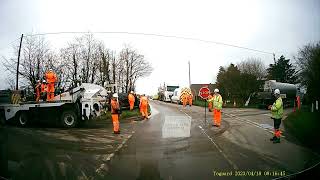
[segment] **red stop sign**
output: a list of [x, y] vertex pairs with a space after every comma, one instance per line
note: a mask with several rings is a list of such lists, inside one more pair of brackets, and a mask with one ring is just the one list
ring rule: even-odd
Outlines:
[[207, 87], [201, 87], [199, 91], [199, 96], [204, 99], [207, 99], [210, 94], [210, 89]]

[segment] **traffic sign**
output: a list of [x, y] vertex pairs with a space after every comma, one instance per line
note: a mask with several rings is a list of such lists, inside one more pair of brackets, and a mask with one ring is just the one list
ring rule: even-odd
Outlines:
[[207, 99], [210, 94], [210, 89], [207, 87], [201, 87], [199, 91], [199, 96], [203, 99]]

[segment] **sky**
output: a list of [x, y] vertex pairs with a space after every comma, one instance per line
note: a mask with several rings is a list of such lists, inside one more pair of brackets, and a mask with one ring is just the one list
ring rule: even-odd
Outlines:
[[[226, 66], [231, 63], [237, 63], [249, 57], [260, 58], [266, 66], [273, 62], [272, 52], [276, 54], [276, 59], [282, 55], [292, 60], [300, 48], [309, 43], [320, 41], [320, 0], [232, 0], [213, 0], [205, 1], [199, 0], [189, 1], [185, 0], [181, 1], [164, 0], [160, 1], [144, 0], [143, 1], [121, 0], [110, 1], [104, 0], [91, 0], [87, 1], [73, 0], [0, 0], [0, 62], [3, 57], [12, 58], [12, 45], [18, 43], [21, 34], [31, 34], [55, 32], [125, 32], [159, 34], [171, 36], [179, 36], [242, 46], [267, 52], [272, 54], [254, 52], [237, 48], [198, 41], [173, 38], [168, 38], [149, 36], [117, 34], [95, 34], [96, 38], [104, 41], [107, 47], [118, 52], [127, 44], [133, 47], [151, 63], [154, 69], [151, 75], [137, 81], [137, 92], [152, 94], [156, 93], [158, 86], [164, 83], [171, 85], [188, 86], [188, 60], [191, 65], [191, 83], [201, 84], [214, 83], [220, 66]], [[77, 35], [48, 35], [44, 37], [50, 42], [50, 46], [58, 51]], [[0, 89], [7, 88], [8, 84], [6, 80], [8, 74], [0, 64]]]

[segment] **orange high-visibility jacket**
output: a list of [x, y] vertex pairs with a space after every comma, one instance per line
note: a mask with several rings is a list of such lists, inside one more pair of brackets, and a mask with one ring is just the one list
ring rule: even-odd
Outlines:
[[140, 102], [140, 108], [146, 108], [148, 105], [148, 100], [146, 96], [142, 96], [144, 97], [141, 97]]
[[112, 98], [111, 103], [111, 114], [118, 114], [117, 110], [118, 111], [120, 109], [119, 104], [117, 100], [113, 100]]
[[45, 75], [47, 83], [55, 83], [57, 81], [57, 77], [55, 73], [51, 71], [48, 71]]
[[129, 93], [128, 98], [129, 101], [131, 102], [135, 102], [135, 98], [133, 94]]

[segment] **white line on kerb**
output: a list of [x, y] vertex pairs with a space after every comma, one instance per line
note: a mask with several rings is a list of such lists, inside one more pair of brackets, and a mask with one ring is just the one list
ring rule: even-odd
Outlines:
[[[223, 156], [233, 168], [234, 170], [238, 170], [239, 169], [236, 164], [232, 162], [222, 150], [213, 140], [205, 131], [203, 127], [199, 125], [198, 127], [200, 128], [204, 135], [205, 134], [207, 137], [217, 149]], [[184, 114], [190, 118], [192, 117], [190, 116], [185, 112], [180, 109], [180, 111], [184, 113]]]
[[[232, 114], [228, 114], [224, 113], [225, 115], [231, 118], [234, 118], [241, 121], [254, 126], [261, 129], [265, 130], [265, 131], [270, 133], [273, 134], [274, 132], [264, 128], [258, 123], [245, 119], [244, 119]], [[281, 135], [281, 137], [285, 138], [285, 136]]]

